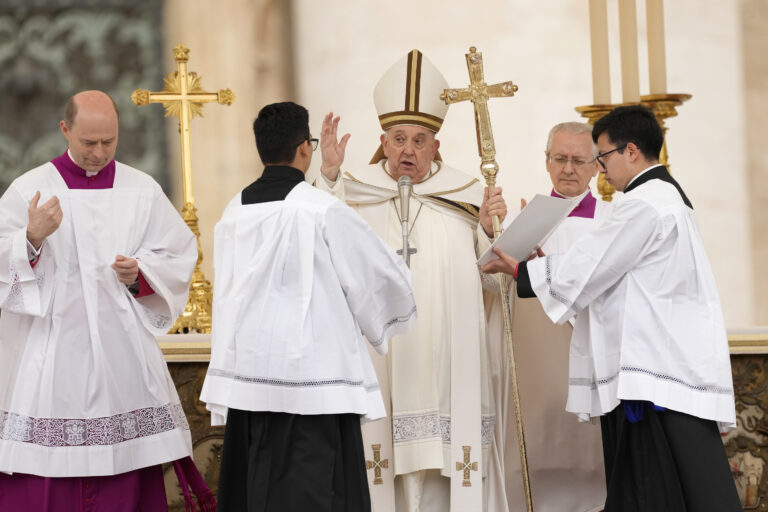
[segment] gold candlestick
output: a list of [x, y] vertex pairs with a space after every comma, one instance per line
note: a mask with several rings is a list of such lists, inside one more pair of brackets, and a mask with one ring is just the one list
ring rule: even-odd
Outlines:
[[[641, 104], [651, 109], [655, 115], [664, 135], [664, 140], [658, 161], [670, 170], [666, 138], [667, 127], [664, 122], [666, 118], [677, 116], [676, 108], [693, 96], [690, 94], [655, 94], [640, 96]], [[591, 125], [617, 107], [630, 105], [638, 103], [623, 103], [621, 104], [613, 104], [591, 105], [575, 107], [576, 111]], [[610, 202], [616, 189], [606, 181], [602, 171], [598, 176], [597, 189], [603, 200]]]
[[692, 94], [651, 94], [649, 95], [641, 96], [641, 103], [653, 110], [664, 134], [664, 141], [659, 158], [660, 163], [666, 166], [671, 174], [666, 137], [667, 128], [665, 124], [665, 119], [678, 116], [676, 108], [692, 97]]

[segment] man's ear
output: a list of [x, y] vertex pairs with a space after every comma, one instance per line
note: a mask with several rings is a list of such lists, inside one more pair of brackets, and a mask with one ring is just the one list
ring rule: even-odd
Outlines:
[[638, 147], [632, 142], [628, 142], [627, 145], [626, 149], [629, 153], [629, 158], [631, 162], [633, 162], [637, 160], [641, 155], [641, 154]]

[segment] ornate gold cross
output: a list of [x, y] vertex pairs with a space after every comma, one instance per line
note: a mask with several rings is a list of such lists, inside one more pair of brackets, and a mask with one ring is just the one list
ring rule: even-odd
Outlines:
[[170, 73], [164, 80], [165, 88], [160, 92], [153, 92], [143, 89], [136, 89], [130, 97], [138, 107], [152, 103], [162, 103], [166, 110], [165, 117], [174, 116], [179, 118], [184, 205], [182, 209], [183, 218], [197, 238], [198, 258], [190, 285], [189, 299], [184, 312], [176, 321], [170, 332], [175, 333], [195, 331], [208, 334], [211, 329], [211, 313], [212, 291], [210, 282], [206, 280], [200, 267], [203, 258], [200, 242], [200, 235], [193, 192], [191, 156], [190, 127], [191, 120], [196, 116], [202, 116], [203, 103], [214, 102], [230, 106], [236, 97], [230, 89], [220, 90], [216, 93], [205, 92], [196, 73], [188, 71], [189, 49], [180, 43], [173, 50], [178, 70]]
[[367, 470], [374, 469], [374, 485], [383, 485], [382, 468], [388, 468], [388, 459], [381, 460], [381, 444], [373, 444], [371, 446], [373, 453], [373, 461], [367, 460], [365, 462]]
[[[478, 148], [478, 153], [481, 158], [481, 171], [491, 191], [495, 185], [495, 180], [499, 167], [495, 160], [495, 147], [487, 102], [489, 98], [498, 97], [512, 97], [519, 87], [510, 81], [492, 85], [487, 85], [484, 80], [482, 53], [477, 52], [476, 47], [471, 47], [468, 54], [465, 54], [470, 77], [470, 84], [468, 88], [460, 89], [446, 89], [440, 97], [448, 104], [469, 101], [473, 103], [474, 109]], [[502, 232], [497, 217], [494, 221], [494, 237]]]
[[[493, 193], [499, 168], [495, 158], [496, 153], [487, 101], [491, 97], [511, 97], [519, 88], [510, 81], [488, 86], [484, 80], [484, 75], [482, 53], [478, 52], [475, 47], [471, 47], [465, 56], [470, 78], [470, 86], [464, 89], [446, 89], [440, 97], [448, 104], [464, 101], [472, 101], [474, 108], [476, 133], [481, 164], [480, 168], [488, 186], [489, 193]], [[512, 336], [512, 320], [508, 290], [507, 277], [500, 273], [498, 277], [500, 284], [506, 350], [517, 429], [524, 489], [526, 498], [527, 512], [532, 512], [533, 509], [521, 410]], [[494, 238], [501, 234], [501, 224], [498, 216], [493, 216]], [[468, 485], [466, 479], [463, 485]]]
[[467, 487], [472, 487], [471, 479], [471, 475], [470, 471], [478, 471], [478, 462], [471, 462], [471, 446], [462, 446], [463, 454], [463, 461], [460, 462], [456, 461], [456, 471], [463, 471], [463, 477], [462, 486]]

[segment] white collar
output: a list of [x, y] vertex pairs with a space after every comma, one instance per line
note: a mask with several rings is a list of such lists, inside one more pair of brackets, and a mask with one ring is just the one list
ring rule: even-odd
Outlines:
[[636, 175], [629, 181], [625, 187], [625, 189], [630, 186], [630, 184], [642, 175], [655, 168], [663, 165], [664, 164], [658, 163], [650, 166], [645, 169]]

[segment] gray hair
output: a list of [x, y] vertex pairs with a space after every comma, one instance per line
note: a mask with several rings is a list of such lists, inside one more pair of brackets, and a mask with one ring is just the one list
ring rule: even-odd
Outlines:
[[[554, 135], [561, 132], [573, 135], [589, 134], [591, 139], [592, 129], [592, 125], [580, 122], [564, 122], [556, 125], [550, 130], [546, 146], [545, 154], [549, 156], [551, 149]], [[593, 141], [592, 150], [593, 157], [597, 155], [597, 146]]]

